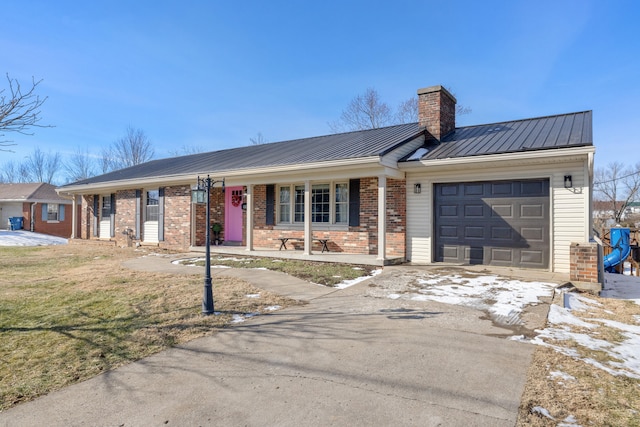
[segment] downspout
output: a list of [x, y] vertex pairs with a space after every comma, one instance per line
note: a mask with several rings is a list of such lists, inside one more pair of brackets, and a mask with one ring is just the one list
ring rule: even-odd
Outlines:
[[35, 231], [35, 207], [38, 203], [39, 202], [34, 202], [31, 204], [30, 211], [30, 231], [33, 232]]

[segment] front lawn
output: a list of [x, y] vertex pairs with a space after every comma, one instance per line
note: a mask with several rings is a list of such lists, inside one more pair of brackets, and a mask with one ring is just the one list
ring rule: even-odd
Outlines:
[[178, 276], [132, 271], [120, 266], [123, 260], [144, 255], [134, 249], [83, 245], [62, 245], [46, 247], [0, 247], [0, 395], [0, 410], [139, 359], [166, 348], [208, 334], [230, 323], [234, 315], [269, 311], [275, 306], [286, 307], [296, 302], [256, 288], [239, 279], [216, 276], [213, 280], [215, 308], [219, 315], [201, 316], [203, 281], [202, 275]]

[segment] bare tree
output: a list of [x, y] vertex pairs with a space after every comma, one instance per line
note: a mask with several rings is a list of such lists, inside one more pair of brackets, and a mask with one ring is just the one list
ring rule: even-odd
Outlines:
[[67, 182], [73, 182], [83, 180], [95, 176], [95, 162], [91, 157], [87, 148], [82, 148], [78, 147], [73, 155], [70, 156], [68, 160], [64, 162], [64, 168], [67, 174]]
[[3, 164], [2, 169], [0, 173], [0, 182], [7, 183], [16, 183], [25, 182], [29, 179], [26, 173], [26, 169], [22, 165], [18, 164], [12, 160], [7, 162]]
[[398, 107], [396, 113], [396, 123], [400, 124], [418, 122], [418, 97], [413, 97], [401, 102]]
[[194, 145], [188, 146], [183, 144], [180, 149], [176, 149], [172, 150], [169, 151], [169, 155], [172, 157], [176, 157], [186, 155], [196, 154], [200, 153], [205, 152], [205, 149], [201, 146], [192, 146]]
[[394, 117], [391, 109], [386, 103], [381, 100], [377, 91], [372, 88], [367, 88], [364, 94], [360, 94], [353, 98], [342, 112], [339, 120], [328, 123], [330, 128], [334, 133], [379, 128], [392, 124]]
[[52, 152], [45, 153], [37, 147], [36, 147], [31, 155], [28, 156], [24, 165], [28, 171], [30, 181], [37, 182], [43, 182], [51, 184], [55, 182], [56, 176], [60, 169], [61, 163], [60, 152], [50, 153]]
[[103, 173], [136, 165], [149, 161], [154, 157], [155, 153], [150, 140], [142, 130], [128, 126], [125, 135], [112, 143], [108, 148], [102, 150], [101, 168]]
[[594, 183], [595, 199], [604, 203], [612, 214], [612, 219], [619, 224], [623, 222], [625, 213], [630, 203], [637, 200], [640, 195], [640, 162], [633, 167], [626, 167], [622, 162], [612, 162], [605, 168], [597, 168], [595, 172]]
[[258, 145], [265, 144], [269, 142], [263, 135], [261, 132], [258, 132], [256, 136], [257, 137], [249, 138], [251, 145]]
[[[418, 97], [412, 97], [400, 103], [394, 113], [390, 107], [380, 99], [380, 97], [375, 89], [368, 88], [363, 95], [358, 95], [350, 101], [347, 107], [342, 113], [339, 120], [329, 123], [330, 130], [335, 133], [347, 131], [352, 131], [368, 129], [372, 129], [395, 124], [414, 123], [418, 121]], [[458, 104], [456, 107], [456, 115], [470, 114], [472, 109]]]
[[34, 127], [51, 127], [51, 125], [44, 125], [40, 124], [41, 116], [40, 108], [49, 97], [42, 98], [36, 94], [36, 88], [43, 80], [36, 81], [33, 77], [31, 87], [24, 91], [17, 79], [13, 79], [8, 74], [6, 75], [9, 84], [8, 93], [6, 89], [0, 90], [0, 133], [0, 151], [11, 151], [6, 148], [15, 145], [9, 140], [4, 140], [5, 132], [14, 132], [27, 135], [33, 135], [28, 131]]

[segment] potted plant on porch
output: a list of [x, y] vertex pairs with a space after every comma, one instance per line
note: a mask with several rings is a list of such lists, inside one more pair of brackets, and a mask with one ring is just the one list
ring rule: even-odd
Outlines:
[[222, 230], [222, 226], [220, 223], [216, 222], [211, 225], [211, 230], [213, 233], [213, 242], [215, 245], [219, 245], [223, 242], [222, 241], [220, 237], [220, 234]]

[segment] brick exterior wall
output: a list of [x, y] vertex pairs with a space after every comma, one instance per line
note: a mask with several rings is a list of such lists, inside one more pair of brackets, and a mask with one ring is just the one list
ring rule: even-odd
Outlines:
[[572, 243], [570, 247], [570, 280], [573, 282], [599, 283], [598, 243], [591, 243]]
[[162, 247], [177, 249], [182, 250], [187, 250], [191, 244], [191, 226], [190, 222], [191, 212], [191, 190], [189, 185], [182, 185], [180, 186], [165, 187], [164, 194], [164, 241], [159, 244]]
[[[72, 223], [73, 219], [72, 212], [72, 204], [64, 204], [65, 208], [64, 220], [60, 221], [42, 221], [42, 204], [38, 203], [35, 205], [33, 218], [31, 216], [31, 203], [25, 202], [22, 207], [23, 225], [24, 229], [39, 233], [65, 238], [70, 238], [72, 229]], [[80, 214], [81, 210], [80, 206], [78, 206], [78, 214]], [[33, 230], [31, 230], [32, 224], [32, 219], [33, 221]]]
[[[188, 250], [189, 246], [205, 246], [206, 203], [191, 203], [191, 191], [188, 185], [165, 187], [164, 200], [164, 241], [158, 243], [158, 246], [178, 250]], [[342, 230], [314, 230], [314, 237], [329, 240], [328, 246], [330, 251], [363, 254], [377, 254], [378, 248], [378, 181], [376, 177], [360, 178], [360, 198], [359, 225]], [[405, 252], [406, 218], [406, 184], [404, 180], [387, 179], [387, 257], [404, 257]], [[256, 185], [253, 189], [254, 211], [254, 247], [259, 248], [268, 248], [277, 249], [280, 245], [279, 237], [285, 236], [302, 238], [305, 231], [298, 229], [293, 230], [277, 229], [272, 225], [266, 225], [266, 185]], [[135, 189], [118, 191], [116, 194], [115, 235], [112, 239], [120, 246], [127, 246], [137, 243], [135, 236], [136, 202]], [[81, 239], [95, 239], [93, 232], [93, 196], [83, 196], [79, 223], [80, 231], [78, 235]], [[223, 230], [220, 237], [224, 240], [225, 195], [219, 186], [211, 189], [211, 223], [221, 223]], [[243, 213], [243, 245], [246, 241], [246, 213]], [[321, 246], [318, 242], [314, 242], [313, 251], [321, 251]], [[140, 206], [140, 222], [143, 220], [142, 210], [144, 206]], [[143, 224], [139, 224], [141, 236]], [[214, 237], [211, 232], [212, 243]]]
[[81, 230], [80, 231], [79, 238], [84, 239], [89, 239], [93, 238], [93, 205], [94, 195], [83, 195], [81, 202], [81, 214], [78, 219], [80, 223]]
[[115, 212], [115, 236], [114, 238], [119, 246], [131, 246], [135, 242], [136, 218], [136, 190], [124, 190], [116, 192], [115, 201], [116, 205]]
[[386, 253], [388, 257], [396, 258], [405, 256], [406, 244], [406, 180], [387, 179], [387, 189], [386, 204], [387, 208], [386, 215]]
[[455, 113], [456, 99], [446, 89], [441, 86], [434, 86], [418, 90], [418, 117], [419, 125], [425, 128], [432, 136], [438, 140], [455, 129]]
[[[224, 217], [225, 213], [224, 206], [224, 199], [225, 195], [222, 191], [222, 187], [215, 187], [211, 189], [210, 200], [210, 216], [211, 224], [220, 223], [222, 227], [222, 231], [220, 234], [220, 238], [224, 241]], [[194, 246], [204, 246], [206, 241], [206, 229], [205, 225], [206, 219], [206, 203], [192, 204], [194, 213], [194, 227], [195, 233]], [[212, 231], [210, 237], [213, 244], [214, 235]]]
[[[313, 232], [315, 238], [329, 239], [328, 247], [331, 252], [338, 252], [374, 255], [378, 253], [378, 181], [376, 177], [360, 178], [360, 217], [359, 226], [349, 226], [346, 231], [317, 229]], [[404, 257], [406, 244], [406, 180], [387, 179], [387, 247], [386, 256], [391, 257]], [[280, 247], [279, 237], [303, 238], [305, 232], [299, 229], [289, 230], [274, 227], [266, 224], [266, 185], [254, 186], [254, 247], [259, 248], [267, 248], [276, 249]], [[320, 251], [322, 248], [319, 242], [313, 242], [312, 251]], [[298, 248], [303, 247], [303, 242], [289, 242], [286, 244]]]

